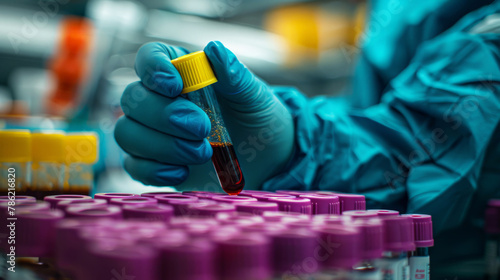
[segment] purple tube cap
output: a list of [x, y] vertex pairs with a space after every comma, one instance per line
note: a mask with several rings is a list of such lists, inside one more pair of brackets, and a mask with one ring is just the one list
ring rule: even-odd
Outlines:
[[383, 225], [381, 219], [358, 219], [352, 223], [353, 226], [359, 229], [361, 235], [360, 250], [360, 254], [361, 258], [366, 260], [373, 259], [377, 259], [381, 257], [384, 249]]
[[270, 200], [268, 199], [275, 198], [294, 198], [295, 196], [284, 194], [268, 193], [270, 194], [256, 194], [252, 196], [252, 197], [256, 198], [259, 202], [260, 201], [266, 202]]
[[322, 242], [328, 242], [325, 244], [336, 244], [334, 252], [330, 253], [327, 260], [325, 262], [325, 267], [330, 268], [350, 269], [361, 260], [360, 247], [361, 234], [357, 228], [343, 225], [330, 225], [317, 230], [319, 237]]
[[174, 191], [165, 191], [163, 192], [152, 192], [142, 193], [141, 195], [142, 197], [146, 197], [155, 198], [157, 196], [165, 195], [176, 194], [181, 194], [180, 192]]
[[98, 207], [107, 205], [107, 201], [103, 199], [82, 199], [80, 200], [67, 200], [59, 201], [56, 206], [57, 209], [65, 211], [67, 207]]
[[126, 268], [127, 276], [134, 279], [149, 280], [159, 279], [157, 268], [158, 258], [159, 260], [158, 252], [150, 248], [144, 246], [116, 244], [109, 246], [114, 241], [110, 240], [93, 244], [88, 250], [88, 259], [84, 260], [84, 266], [93, 268], [91, 269], [86, 269], [85, 275], [85, 279], [113, 279], [122, 272], [121, 268]]
[[235, 210], [235, 206], [230, 204], [209, 204], [202, 203], [198, 204], [195, 204], [189, 207], [190, 212], [189, 214], [190, 216], [211, 217], [215, 217], [216, 213], [229, 212], [234, 212]]
[[219, 279], [242, 279], [241, 276], [245, 274], [245, 279], [266, 280], [271, 277], [270, 256], [270, 244], [268, 238], [261, 235], [249, 233], [242, 233], [242, 234], [230, 236], [228, 238], [216, 240], [216, 248], [219, 258]]
[[235, 205], [237, 211], [242, 212], [251, 213], [255, 215], [261, 215], [265, 211], [278, 211], [278, 206], [276, 203], [272, 202], [263, 202], [257, 201], [255, 202], [251, 202], [239, 204]]
[[108, 201], [114, 198], [118, 198], [133, 197], [139, 197], [139, 195], [138, 194], [126, 193], [97, 193], [94, 195], [94, 199], [104, 199]]
[[306, 191], [290, 190], [277, 190], [276, 193], [281, 194], [285, 194], [294, 196], [299, 197], [299, 196], [307, 194], [307, 192]]
[[104, 206], [102, 207], [67, 207], [66, 212], [67, 217], [74, 218], [83, 218], [100, 219], [104, 218], [113, 219], [122, 219], [122, 211], [120, 207], [114, 206]]
[[64, 194], [60, 195], [56, 195], [48, 196], [44, 197], [44, 201], [50, 202], [51, 208], [55, 209], [58, 203], [58, 202], [66, 200], [74, 200], [93, 199], [89, 196], [83, 195]]
[[140, 204], [138, 205], [126, 205], [122, 207], [123, 217], [126, 219], [136, 219], [152, 221], [157, 221], [166, 222], [170, 220], [174, 215], [174, 209], [172, 206], [163, 204], [149, 205]]
[[174, 201], [178, 201], [181, 203], [186, 202], [186, 204], [198, 201], [199, 200], [198, 197], [185, 195], [177, 194], [166, 194], [168, 195], [163, 195], [157, 196], [154, 198], [158, 200], [158, 203], [165, 204], [171, 204], [170, 202]]
[[274, 202], [278, 204], [278, 207], [280, 211], [289, 212], [293, 212], [300, 213], [308, 215], [312, 214], [311, 200], [310, 200], [306, 198], [292, 197], [288, 198], [281, 197], [283, 198], [274, 197], [276, 198], [271, 198], [270, 197], [269, 202]]
[[413, 224], [414, 232], [415, 246], [419, 248], [426, 247], [431, 247], [434, 245], [433, 234], [432, 219], [431, 215], [419, 214], [408, 214], [403, 216], [411, 217]]
[[283, 220], [284, 218], [289, 217], [299, 218], [302, 219], [308, 220], [312, 217], [310, 215], [294, 212], [273, 211], [266, 211], [264, 212], [263, 212], [262, 216], [266, 222], [279, 222]]
[[376, 214], [381, 217], [390, 216], [398, 216], [400, 214], [399, 211], [394, 210], [378, 209], [370, 209], [366, 211], [378, 213]]
[[214, 261], [216, 257], [215, 247], [214, 244], [206, 240], [197, 239], [192, 241], [179, 243], [165, 244], [160, 247], [162, 274], [165, 279], [208, 280], [215, 280], [216, 276], [215, 265]]
[[303, 194], [298, 197], [305, 198], [311, 200], [312, 209], [312, 213], [316, 215], [319, 214], [340, 214], [340, 204], [339, 197], [335, 195], [324, 195], [312, 193]]
[[128, 197], [124, 198], [114, 198], [110, 200], [109, 199], [109, 204], [112, 205], [122, 206], [129, 205], [155, 205], [159, 202], [156, 199], [147, 197]]
[[[62, 211], [58, 210], [54, 210], [52, 211], [46, 211], [42, 212], [36, 211], [32, 211], [18, 212], [16, 215], [18, 220], [17, 223], [16, 234], [17, 232], [16, 241], [16, 255], [28, 257], [48, 257], [52, 255], [53, 251], [55, 229], [57, 223], [63, 219], [64, 215]], [[33, 234], [36, 234], [36, 238], [33, 238]]]
[[253, 197], [255, 195], [272, 194], [274, 193], [268, 191], [254, 190], [243, 190], [237, 195], [240, 196], [248, 196]]
[[350, 216], [354, 219], [368, 219], [378, 217], [378, 214], [375, 212], [360, 210], [352, 210], [348, 211], [345, 211], [341, 214], [345, 216]]
[[339, 197], [340, 203], [341, 213], [345, 211], [354, 210], [366, 210], [366, 202], [365, 197], [364, 195], [350, 194], [335, 194]]
[[[270, 237], [273, 256], [272, 256], [275, 273], [282, 273], [291, 269], [295, 265], [300, 264], [305, 260], [315, 255], [314, 252], [318, 246], [317, 241], [317, 232], [304, 229], [289, 229], [273, 233], [269, 235]], [[307, 271], [311, 273], [316, 271]]]
[[226, 195], [228, 196], [214, 196], [213, 195], [212, 200], [219, 202], [225, 203], [238, 204], [250, 202], [257, 202], [257, 199], [255, 198], [243, 196], [232, 196]]
[[406, 216], [389, 216], [382, 219], [383, 224], [384, 236], [384, 241], [385, 247], [384, 251], [391, 251], [395, 252], [404, 251], [412, 251], [416, 248], [414, 240], [414, 231], [413, 222], [411, 218]]

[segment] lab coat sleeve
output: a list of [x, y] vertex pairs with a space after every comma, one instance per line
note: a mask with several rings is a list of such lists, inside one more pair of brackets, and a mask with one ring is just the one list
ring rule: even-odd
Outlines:
[[439, 37], [424, 44], [419, 50], [409, 66], [392, 81], [380, 104], [361, 110], [348, 109], [337, 104], [335, 99], [321, 98], [307, 99], [297, 94], [276, 89], [276, 94], [286, 104], [294, 117], [295, 125], [295, 151], [286, 171], [265, 182], [263, 188], [267, 190], [286, 189], [309, 190], [327, 190], [366, 194], [368, 208], [389, 208], [411, 213], [425, 213], [433, 215], [435, 232], [455, 227], [461, 223], [476, 189], [480, 170], [489, 141], [500, 121], [500, 34], [479, 34], [455, 33]]

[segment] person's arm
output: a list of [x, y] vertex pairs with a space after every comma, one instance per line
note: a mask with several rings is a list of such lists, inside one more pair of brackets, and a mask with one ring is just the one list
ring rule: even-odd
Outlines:
[[336, 110], [333, 101], [323, 98], [289, 98], [290, 91], [274, 91], [288, 107], [294, 117], [295, 129], [295, 153], [287, 171], [264, 183], [264, 190], [284, 189], [329, 190], [366, 194], [369, 208], [396, 208], [402, 212], [432, 213], [436, 232], [453, 227], [461, 223], [477, 184], [479, 174], [489, 141], [500, 123], [500, 37], [496, 34], [478, 34], [457, 33], [443, 36], [427, 43], [419, 50], [409, 67], [393, 80], [381, 103], [363, 110]]

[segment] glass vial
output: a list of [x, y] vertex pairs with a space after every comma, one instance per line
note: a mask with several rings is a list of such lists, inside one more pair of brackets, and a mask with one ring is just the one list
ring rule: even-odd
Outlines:
[[236, 195], [241, 192], [245, 184], [243, 175], [233, 144], [225, 126], [220, 110], [215, 93], [209, 85], [217, 82], [207, 57], [203, 51], [200, 51], [172, 60], [172, 63], [179, 72], [183, 80], [184, 86], [182, 93], [186, 94], [187, 98], [201, 108], [209, 117], [211, 124], [211, 131], [208, 139], [213, 149], [212, 161], [216, 171], [221, 186], [224, 191], [230, 195]]

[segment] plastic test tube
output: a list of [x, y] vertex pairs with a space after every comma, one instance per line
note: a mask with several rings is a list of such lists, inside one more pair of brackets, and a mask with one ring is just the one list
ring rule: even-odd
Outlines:
[[64, 192], [67, 193], [81, 194], [88, 195], [93, 187], [93, 164], [97, 161], [98, 149], [98, 139], [96, 133], [73, 133], [66, 135], [65, 140], [66, 145], [65, 149], [66, 155], [66, 167], [64, 181]]
[[211, 131], [208, 139], [213, 149], [212, 161], [218, 176], [219, 182], [223, 190], [230, 195], [237, 195], [242, 191], [245, 184], [245, 180], [230, 137], [225, 126], [216, 97], [215, 93], [209, 85], [217, 82], [207, 57], [203, 51], [199, 51], [191, 54], [180, 57], [171, 61], [179, 72], [182, 78], [184, 86], [182, 93], [186, 94], [188, 99], [193, 102], [203, 110], [209, 116], [211, 123]]
[[429, 247], [432, 247], [434, 244], [432, 228], [432, 219], [430, 215], [416, 214], [411, 214], [407, 215], [403, 215], [411, 218], [413, 222], [415, 240], [416, 250], [412, 252], [409, 258], [410, 274], [410, 280], [416, 280], [421, 279], [426, 280], [430, 280], [430, 266]]
[[31, 134], [32, 144], [32, 183], [29, 192], [33, 192], [33, 196], [34, 196], [40, 199], [48, 195], [52, 195], [61, 194], [63, 189], [63, 184], [65, 164], [65, 154], [64, 149], [65, 145], [64, 134], [59, 132], [39, 132]]
[[383, 279], [402, 280], [410, 279], [409, 278], [408, 252], [412, 252], [416, 249], [414, 241], [414, 232], [411, 218], [404, 216], [395, 216], [382, 219], [384, 235], [384, 248], [383, 257], [376, 262], [376, 265], [381, 268], [383, 275]]
[[31, 167], [31, 133], [27, 130], [0, 130], [0, 191], [1, 195], [7, 195], [10, 186], [15, 186], [16, 195], [25, 193], [28, 187], [30, 181]]

